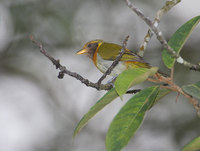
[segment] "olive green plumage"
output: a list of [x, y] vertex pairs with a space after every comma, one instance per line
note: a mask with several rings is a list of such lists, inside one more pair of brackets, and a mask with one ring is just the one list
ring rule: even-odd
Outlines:
[[[102, 72], [105, 72], [120, 53], [122, 48], [123, 47], [117, 44], [105, 42], [102, 40], [93, 40], [86, 43], [81, 50], [78, 51], [77, 54], [85, 54], [90, 58], [94, 61], [93, 62], [98, 69]], [[120, 73], [125, 70], [129, 68], [133, 69], [136, 68], [150, 68], [151, 66], [147, 63], [139, 56], [132, 51], [128, 49], [125, 49], [125, 53], [120, 60], [119, 64], [114, 68], [111, 74], [111, 75], [115, 75]]]

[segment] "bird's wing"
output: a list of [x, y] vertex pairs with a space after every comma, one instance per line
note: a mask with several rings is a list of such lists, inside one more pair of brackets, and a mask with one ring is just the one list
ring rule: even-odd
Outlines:
[[[100, 55], [102, 59], [107, 60], [114, 61], [121, 51], [122, 48], [123, 47], [117, 44], [109, 43], [103, 42], [105, 43], [102, 43], [98, 50], [98, 54]], [[128, 49], [127, 50], [126, 48], [125, 53], [122, 57], [120, 61], [132, 61], [137, 62], [146, 63], [141, 57], [135, 54], [135, 53]]]

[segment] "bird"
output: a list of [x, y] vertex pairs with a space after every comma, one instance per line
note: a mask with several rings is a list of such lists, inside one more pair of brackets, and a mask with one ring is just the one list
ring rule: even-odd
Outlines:
[[[122, 46], [118, 45], [118, 44], [106, 42], [102, 40], [98, 39], [94, 40], [92, 40], [84, 44], [84, 46], [80, 50], [75, 53], [79, 55], [83, 54], [87, 55], [93, 62], [96, 67], [104, 74], [111, 65], [116, 58], [120, 53], [122, 48]], [[132, 51], [126, 48], [125, 51], [124, 55], [121, 58], [119, 62], [115, 68], [114, 68], [110, 74], [113, 77], [118, 75], [127, 69], [144, 68], [151, 68], [151, 65], [148, 63], [144, 61], [144, 59]]]

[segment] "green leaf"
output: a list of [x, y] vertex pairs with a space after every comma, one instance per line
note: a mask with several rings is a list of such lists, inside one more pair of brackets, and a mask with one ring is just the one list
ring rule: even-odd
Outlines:
[[148, 109], [154, 102], [158, 92], [159, 86], [152, 86], [141, 91], [135, 95], [123, 106], [119, 112], [115, 117], [109, 127], [106, 138], [106, 147], [107, 151], [119, 151], [125, 146], [126, 146], [131, 137], [132, 137], [137, 130], [138, 128], [141, 124], [143, 120], [145, 113]]
[[118, 95], [115, 89], [114, 88], [110, 90], [95, 104], [95, 105], [91, 107], [89, 111], [85, 114], [76, 127], [74, 131], [74, 138], [77, 135], [81, 128], [83, 128], [91, 118], [95, 115], [102, 109], [107, 105], [112, 102], [112, 101], [118, 97]]
[[141, 68], [129, 69], [122, 72], [117, 78], [115, 82], [115, 86], [116, 90], [120, 97], [124, 94], [125, 94], [128, 89], [132, 86], [142, 82], [146, 80], [148, 77], [153, 75], [157, 72], [158, 68], [157, 67], [153, 67], [149, 69], [145, 68]]
[[171, 92], [173, 91], [165, 88], [160, 88], [156, 97], [156, 102]]
[[153, 105], [149, 107], [149, 109], [158, 102], [158, 101], [171, 92], [173, 91], [165, 88], [160, 88], [158, 91], [158, 93], [155, 99], [155, 102], [152, 104]]
[[199, 151], [200, 149], [200, 137], [198, 137], [194, 139], [186, 145], [184, 147], [182, 150], [183, 151]]
[[183, 91], [192, 96], [198, 99], [200, 99], [200, 81], [198, 82], [193, 84], [187, 85], [182, 86]]
[[[194, 29], [196, 27], [200, 20], [200, 16], [196, 16], [198, 17], [195, 17], [190, 20], [181, 26], [173, 35], [170, 39], [168, 43], [174, 50], [176, 52], [179, 54], [183, 46], [186, 42], [189, 37]], [[170, 70], [173, 67], [176, 60], [176, 59], [171, 56], [165, 48], [162, 53], [162, 57], [163, 61], [167, 68], [168, 67]]]

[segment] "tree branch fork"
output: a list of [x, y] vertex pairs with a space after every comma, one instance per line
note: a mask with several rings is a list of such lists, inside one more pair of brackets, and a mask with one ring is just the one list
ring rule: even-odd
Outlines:
[[[60, 71], [58, 75], [59, 80], [60, 79], [63, 79], [65, 74], [69, 75], [69, 76], [73, 77], [78, 80], [84, 84], [88, 87], [90, 87], [94, 88], [98, 90], [109, 90], [113, 88], [113, 84], [112, 83], [102, 84], [102, 81], [107, 77], [105, 76], [109, 75], [119, 62], [119, 61], [125, 52], [126, 47], [129, 36], [126, 37], [122, 45], [122, 47], [121, 51], [119, 55], [116, 59], [108, 69], [96, 83], [94, 83], [83, 77], [79, 74], [75, 72], [73, 72], [67, 69], [65, 66], [61, 65], [59, 60], [57, 59], [56, 59], [47, 53], [48, 52], [44, 49], [43, 45], [34, 39], [33, 36], [30, 36], [30, 40], [37, 46], [42, 54], [46, 57], [55, 65], [56, 69], [59, 69]], [[132, 93], [136, 93], [140, 91], [140, 89], [134, 89], [136, 90], [131, 90], [127, 91], [128, 94]]]

